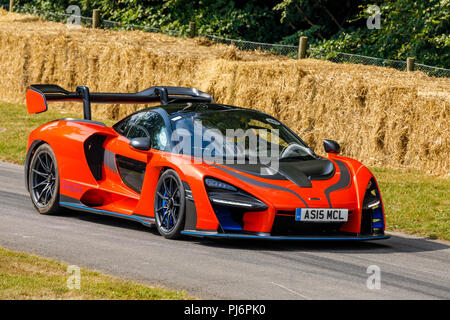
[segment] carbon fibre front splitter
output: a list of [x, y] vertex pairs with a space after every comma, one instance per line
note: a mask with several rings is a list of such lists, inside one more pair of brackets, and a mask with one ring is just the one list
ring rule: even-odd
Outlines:
[[236, 239], [246, 239], [269, 240], [298, 240], [321, 241], [325, 240], [329, 241], [340, 240], [360, 240], [358, 241], [376, 240], [389, 239], [391, 236], [387, 234], [381, 235], [373, 235], [355, 236], [351, 235], [323, 236], [278, 236], [264, 235], [242, 234], [219, 233], [209, 232], [205, 232], [193, 230], [184, 230], [180, 234], [191, 236], [206, 238]]

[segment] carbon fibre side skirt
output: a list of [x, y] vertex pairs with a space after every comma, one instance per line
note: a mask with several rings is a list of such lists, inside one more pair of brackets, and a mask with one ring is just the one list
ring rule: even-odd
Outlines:
[[151, 217], [136, 214], [128, 215], [114, 212], [90, 207], [83, 204], [77, 199], [73, 198], [63, 195], [61, 195], [59, 204], [63, 207], [70, 209], [98, 214], [103, 215], [111, 216], [120, 218], [139, 222], [147, 226], [151, 226], [155, 224], [155, 219]]

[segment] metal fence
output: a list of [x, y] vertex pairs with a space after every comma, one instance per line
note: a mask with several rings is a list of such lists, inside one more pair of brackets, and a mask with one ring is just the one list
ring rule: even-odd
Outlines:
[[[325, 52], [317, 49], [311, 48], [309, 51], [309, 57], [317, 59], [325, 59], [333, 62], [340, 63], [349, 63], [369, 65], [373, 65], [377, 66], [394, 68], [400, 70], [406, 70], [407, 62], [403, 60], [399, 60], [385, 59], [355, 54], [344, 53], [340, 52]], [[418, 63], [414, 63], [414, 68], [427, 74], [434, 77], [450, 77], [450, 69], [441, 68], [422, 64]]]
[[321, 50], [312, 48], [309, 51], [309, 57], [319, 59], [325, 59], [333, 62], [340, 63], [351, 63], [369, 65], [374, 65], [378, 66], [389, 67], [401, 70], [406, 70], [406, 61], [398, 60], [392, 60], [372, 57], [354, 54], [345, 53], [339, 52], [325, 52]]
[[[67, 23], [68, 19], [71, 15], [63, 12], [44, 11], [29, 7], [19, 6], [14, 6], [14, 12], [24, 14], [28, 14], [44, 18], [45, 20], [64, 23]], [[81, 25], [85, 27], [92, 27], [92, 17], [76, 16], [80, 18]], [[0, 4], [0, 8], [1, 7], [6, 10], [9, 10], [9, 4]]]
[[[407, 65], [406, 61], [379, 58], [333, 51], [326, 51], [320, 48], [310, 47], [307, 51], [307, 57], [317, 59], [326, 60], [338, 63], [349, 63], [380, 66], [394, 68], [400, 70], [406, 70]], [[256, 42], [237, 39], [232, 39], [209, 34], [204, 34], [198, 33], [197, 35], [218, 43], [233, 45], [241, 50], [256, 51], [264, 51], [279, 55], [288, 56], [297, 60], [298, 56], [299, 46]], [[189, 30], [185, 32], [178, 30], [172, 30], [165, 28], [158, 28], [149, 26], [124, 23], [102, 19], [100, 23], [99, 27], [106, 29], [117, 30], [139, 30], [147, 32], [162, 33], [172, 36], [185, 37], [189, 35]], [[28, 7], [21, 7], [17, 6], [13, 8], [15, 12], [35, 15], [51, 21], [66, 23], [68, 19], [72, 15], [65, 13], [43, 11]], [[435, 67], [418, 63], [414, 64], [415, 69], [434, 77], [450, 77], [450, 69]], [[92, 27], [93, 20], [91, 17], [79, 16], [81, 25], [88, 28]], [[8, 10], [9, 4], [0, 4], [0, 6]]]
[[[54, 12], [39, 10], [35, 8], [24, 6], [14, 6], [14, 12], [24, 14], [28, 14], [40, 17], [48, 21], [64, 23], [68, 22], [69, 17], [74, 17], [80, 19], [81, 26], [88, 28], [92, 28], [93, 24], [93, 18], [84, 16], [78, 16], [62, 12]], [[180, 37], [185, 36], [181, 31], [177, 30], [172, 30], [165, 28], [158, 28], [149, 26], [124, 23], [102, 19], [101, 18], [99, 27], [104, 29], [115, 30], [139, 30], [147, 32], [161, 33], [173, 36], [178, 36]], [[4, 9], [8, 9], [9, 5], [7, 4], [0, 4]]]
[[[324, 51], [323, 49], [311, 47], [307, 49], [307, 57], [317, 59], [326, 60], [338, 63], [348, 63], [380, 66], [394, 68], [398, 70], [406, 70], [407, 62], [402, 60], [396, 60], [379, 58], [333, 51]], [[203, 35], [199, 36], [203, 36], [213, 41], [230, 45], [233, 45], [242, 50], [261, 50], [276, 54], [288, 56], [297, 60], [298, 56], [299, 46], [263, 43], [234, 39], [226, 38], [208, 34]], [[434, 77], [450, 77], [450, 69], [435, 67], [417, 63], [414, 63], [415, 69]]]
[[265, 43], [226, 38], [208, 34], [198, 34], [212, 41], [229, 45], [233, 45], [241, 50], [260, 51], [266, 51], [275, 54], [289, 56], [293, 58], [297, 58], [298, 50], [298, 46], [274, 44]]

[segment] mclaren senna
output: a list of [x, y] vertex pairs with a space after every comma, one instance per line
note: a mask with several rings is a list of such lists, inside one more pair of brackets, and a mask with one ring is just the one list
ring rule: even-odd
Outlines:
[[[133, 220], [148, 226], [155, 226], [162, 236], [171, 239], [185, 235], [202, 237], [289, 240], [368, 240], [385, 239], [389, 237], [385, 232], [385, 214], [378, 184], [373, 174], [361, 162], [339, 155], [340, 145], [332, 140], [324, 140], [325, 157], [317, 154], [289, 128], [273, 117], [260, 111], [215, 103], [210, 95], [196, 89], [179, 87], [152, 87], [137, 93], [94, 93], [82, 85], [72, 92], [55, 85], [31, 85], [26, 94], [28, 113], [45, 112], [52, 101], [77, 101], [83, 104], [84, 119], [58, 119], [42, 125], [29, 134], [25, 168], [25, 181], [34, 207], [42, 214], [53, 214], [64, 208]], [[111, 127], [91, 119], [91, 103], [124, 104], [161, 104], [142, 109], [124, 118]], [[256, 156], [262, 151], [269, 153], [271, 161], [263, 161]], [[229, 130], [246, 134], [228, 137]], [[256, 137], [259, 142], [251, 144], [252, 137]], [[232, 150], [230, 158], [225, 150]]]

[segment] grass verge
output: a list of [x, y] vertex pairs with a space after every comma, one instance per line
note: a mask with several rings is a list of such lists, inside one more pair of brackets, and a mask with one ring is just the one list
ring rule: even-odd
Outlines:
[[125, 300], [138, 299], [154, 300], [165, 299], [192, 299], [184, 292], [169, 290], [158, 287], [153, 287], [126, 280], [120, 279], [94, 271], [87, 270], [83, 268], [80, 269], [80, 289], [69, 289], [67, 282], [74, 283], [69, 279], [74, 273], [68, 273], [68, 265], [60, 262], [26, 253], [7, 250], [0, 247], [0, 300], [9, 299], [121, 299]]
[[386, 213], [387, 230], [398, 231], [421, 235], [428, 237], [450, 241], [450, 179], [446, 178], [440, 178], [422, 173], [416, 170], [408, 172], [384, 168], [370, 168], [379, 182]]
[[[46, 112], [38, 114], [29, 115], [24, 104], [9, 103], [0, 101], [0, 160], [2, 160], [19, 164], [23, 164], [25, 159], [27, 142], [29, 133], [40, 125], [53, 120], [63, 118], [82, 118], [82, 113], [79, 114], [71, 112], [63, 112], [59, 110], [51, 108]], [[115, 122], [110, 120], [98, 119], [109, 125], [113, 124]]]
[[[450, 179], [427, 175], [418, 171], [409, 171], [381, 168], [372, 168], [375, 175], [380, 185], [387, 216], [387, 230], [400, 231], [417, 234], [429, 237], [450, 240]], [[0, 111], [1, 115], [0, 122], [0, 159], [20, 164], [24, 162], [28, 134], [39, 125], [52, 120], [65, 117], [80, 117], [80, 114], [64, 113], [55, 109], [51, 109], [47, 112], [35, 115], [28, 115], [25, 105], [0, 102]], [[110, 126], [113, 121], [109, 120], [101, 120]]]

